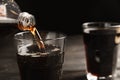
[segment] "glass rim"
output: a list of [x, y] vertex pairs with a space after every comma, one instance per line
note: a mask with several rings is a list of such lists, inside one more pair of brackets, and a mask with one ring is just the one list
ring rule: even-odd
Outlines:
[[[118, 22], [101, 22], [98, 21], [94, 22], [84, 22], [82, 25], [83, 29], [86, 28], [100, 28], [98, 27], [103, 28], [120, 28], [120, 23]], [[95, 26], [95, 24], [97, 25], [99, 26]], [[100, 26], [101, 25], [103, 26]]]
[[[47, 32], [51, 32], [59, 34], [61, 34], [63, 35], [54, 39], [45, 39], [44, 41], [56, 40], [65, 39], [66, 37], [66, 35], [64, 33], [52, 31], [45, 31]], [[30, 33], [30, 31], [21, 31], [23, 32], [19, 32], [14, 35], [14, 38], [15, 39], [18, 39], [16, 38], [15, 38], [16, 36], [26, 33]], [[42, 32], [42, 31], [41, 30], [41, 32]]]

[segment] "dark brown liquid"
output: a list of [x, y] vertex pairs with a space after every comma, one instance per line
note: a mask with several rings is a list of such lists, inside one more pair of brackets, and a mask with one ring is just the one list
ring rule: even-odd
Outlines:
[[112, 74], [114, 72], [116, 64], [117, 47], [118, 44], [115, 43], [115, 37], [117, 34], [115, 30], [93, 30], [95, 31], [90, 31], [90, 33], [84, 33], [84, 40], [86, 53], [87, 67], [88, 72], [92, 73], [93, 75], [100, 76], [108, 76]]
[[60, 80], [62, 69], [63, 60], [64, 54], [62, 53], [60, 53], [60, 49], [54, 46], [46, 46], [46, 53], [41, 53], [39, 50], [38, 46], [30, 46], [26, 49], [28, 49], [28, 52], [24, 53], [18, 53], [17, 55], [17, 59], [20, 72], [21, 78], [21, 80]]

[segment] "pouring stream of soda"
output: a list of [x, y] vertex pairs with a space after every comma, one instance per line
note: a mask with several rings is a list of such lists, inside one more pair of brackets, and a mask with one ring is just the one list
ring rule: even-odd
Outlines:
[[27, 30], [31, 32], [35, 39], [37, 43], [37, 45], [42, 52], [45, 52], [45, 46], [39, 33], [36, 27], [35, 26], [35, 20], [34, 16], [26, 12], [23, 12], [19, 14], [18, 21], [18, 27], [19, 29], [24, 31]]

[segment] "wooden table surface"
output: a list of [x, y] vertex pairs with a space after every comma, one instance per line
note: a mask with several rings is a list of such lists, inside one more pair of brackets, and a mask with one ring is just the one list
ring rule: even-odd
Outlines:
[[[63, 71], [62, 80], [86, 80], [85, 74], [86, 74], [85, 53], [83, 44], [82, 35], [68, 35], [66, 39], [65, 52], [65, 57], [63, 67]], [[3, 52], [0, 53], [0, 80], [20, 80], [19, 72], [18, 69], [16, 61], [16, 57], [14, 53], [13, 55], [13, 46], [12, 48], [9, 44], [7, 51], [5, 49], [3, 54]], [[118, 57], [117, 70], [116, 69], [117, 78], [114, 80], [119, 80], [120, 78], [120, 61]]]

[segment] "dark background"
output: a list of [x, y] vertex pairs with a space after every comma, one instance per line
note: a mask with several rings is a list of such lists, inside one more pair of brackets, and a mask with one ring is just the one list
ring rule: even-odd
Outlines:
[[36, 24], [38, 29], [42, 30], [46, 30], [57, 31], [65, 33], [69, 35], [74, 34], [81, 34], [82, 30], [82, 26], [81, 28], [82, 23], [92, 21], [103, 21], [116, 22], [120, 22], [120, 0], [76, 0], [78, 1], [72, 0], [68, 1], [64, 0], [65, 1], [59, 0], [54, 1], [52, 0], [48, 1], [42, 0], [16, 0], [17, 3], [23, 12], [28, 12], [34, 15], [36, 19]]

